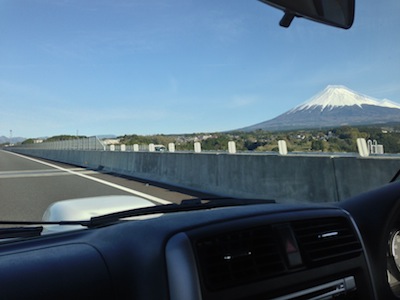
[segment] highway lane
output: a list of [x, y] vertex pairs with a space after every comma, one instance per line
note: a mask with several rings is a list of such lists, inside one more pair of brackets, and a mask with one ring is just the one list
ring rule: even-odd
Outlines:
[[52, 203], [60, 200], [107, 195], [138, 195], [159, 204], [163, 204], [172, 202], [177, 203], [185, 199], [211, 196], [192, 191], [179, 189], [175, 187], [162, 185], [152, 182], [106, 174], [78, 167], [24, 156], [0, 150], [0, 220], [14, 220], [25, 221], [40, 220], [46, 208]]

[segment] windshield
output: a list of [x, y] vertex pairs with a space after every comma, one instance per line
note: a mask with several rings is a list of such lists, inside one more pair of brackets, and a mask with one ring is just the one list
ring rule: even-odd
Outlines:
[[[0, 142], [4, 150], [0, 154], [1, 220], [40, 220], [48, 206], [57, 201], [105, 196], [132, 196], [149, 200], [141, 206], [179, 203], [185, 199], [226, 196], [271, 199], [280, 202], [336, 202], [363, 190], [361, 171], [355, 175], [353, 164], [336, 160], [335, 170], [357, 179], [353, 189], [331, 190], [338, 178], [324, 172], [324, 184], [319, 171], [332, 167], [332, 157], [360, 158], [357, 138], [364, 139], [369, 156], [384, 154], [386, 159], [395, 159], [396, 163], [384, 162], [389, 176], [378, 174], [380, 184], [387, 182], [397, 173], [400, 148], [400, 41], [398, 37], [400, 2], [396, 0], [381, 1], [357, 1], [354, 24], [348, 31], [297, 17], [288, 29], [278, 25], [283, 13], [259, 1], [157, 1], [118, 0], [114, 1], [51, 0], [7, 1], [0, 2]], [[137, 206], [121, 204], [109, 212]], [[322, 119], [321, 111], [336, 113]], [[362, 118], [356, 108], [369, 112]], [[371, 173], [384, 167], [373, 164]], [[252, 176], [263, 180], [255, 186]]]

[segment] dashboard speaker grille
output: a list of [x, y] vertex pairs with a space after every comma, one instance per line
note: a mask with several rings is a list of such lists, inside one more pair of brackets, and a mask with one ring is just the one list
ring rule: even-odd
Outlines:
[[279, 244], [270, 225], [260, 227], [226, 233], [198, 240], [195, 244], [199, 261], [199, 265], [203, 276], [203, 280], [208, 289], [215, 290], [258, 280], [279, 274], [285, 271], [285, 264], [280, 252]]
[[332, 260], [337, 261], [354, 257], [359, 255], [362, 250], [360, 241], [358, 239], [353, 227], [347, 218], [336, 217], [334, 218], [314, 219], [310, 220], [298, 221], [292, 223], [292, 227], [294, 231], [303, 255], [303, 258], [310, 263], [325, 263]]

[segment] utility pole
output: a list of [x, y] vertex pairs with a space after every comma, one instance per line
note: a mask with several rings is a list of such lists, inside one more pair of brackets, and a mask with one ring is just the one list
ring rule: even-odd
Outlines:
[[12, 130], [10, 130], [9, 144], [10, 146], [14, 145], [12, 143]]

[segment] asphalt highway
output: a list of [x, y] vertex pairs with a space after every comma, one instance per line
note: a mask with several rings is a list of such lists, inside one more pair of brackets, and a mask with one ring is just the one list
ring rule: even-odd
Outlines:
[[179, 203], [184, 199], [189, 199], [211, 196], [192, 191], [133, 178], [123, 177], [113, 174], [102, 173], [70, 165], [24, 156], [6, 151], [0, 150], [0, 220], [36, 221], [41, 220], [43, 213], [50, 204], [57, 201], [69, 199], [109, 195], [135, 195], [149, 200], [157, 204]]

